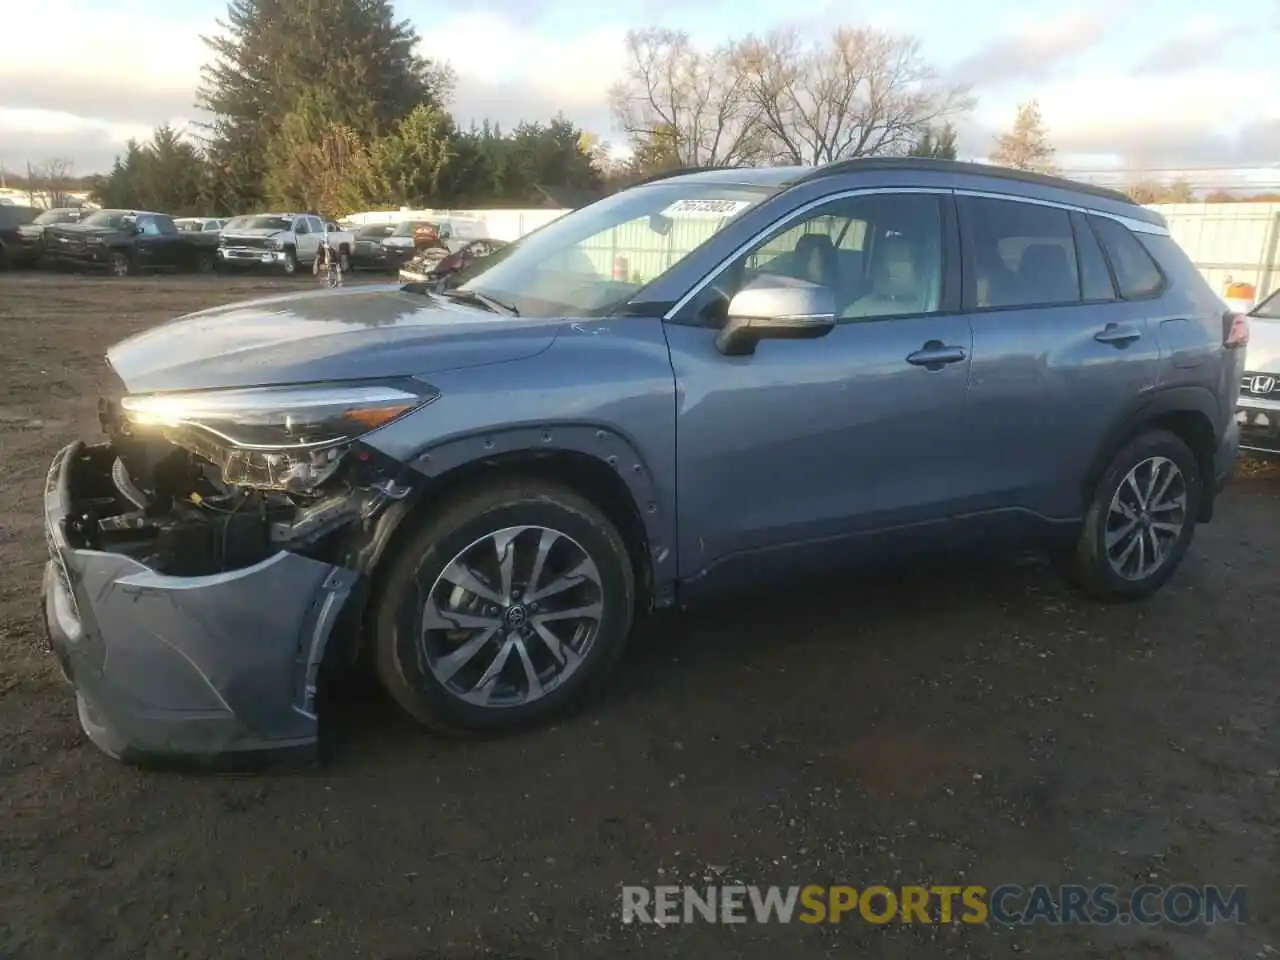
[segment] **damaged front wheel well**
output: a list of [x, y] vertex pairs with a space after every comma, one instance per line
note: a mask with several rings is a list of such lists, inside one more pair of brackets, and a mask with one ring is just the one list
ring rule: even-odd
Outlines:
[[381, 518], [380, 528], [372, 533], [364, 564], [366, 588], [350, 647], [342, 656], [347, 664], [363, 659], [370, 645], [366, 642], [374, 612], [380, 602], [385, 571], [418, 526], [462, 496], [472, 495], [481, 486], [514, 479], [539, 480], [571, 489], [597, 506], [617, 528], [626, 545], [636, 573], [638, 610], [647, 609], [653, 600], [653, 580], [648, 541], [643, 520], [627, 486], [616, 471], [602, 461], [587, 454], [570, 451], [516, 451], [459, 466], [429, 480], [418, 489], [413, 499], [399, 502]]

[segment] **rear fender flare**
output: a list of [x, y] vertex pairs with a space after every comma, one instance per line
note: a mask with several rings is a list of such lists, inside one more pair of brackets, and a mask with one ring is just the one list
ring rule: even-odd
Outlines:
[[[1086, 509], [1102, 476], [1111, 460], [1125, 443], [1140, 432], [1148, 424], [1169, 414], [1196, 413], [1204, 416], [1217, 435], [1221, 412], [1215, 397], [1207, 388], [1198, 386], [1180, 386], [1158, 389], [1136, 399], [1105, 435], [1096, 452], [1083, 479], [1082, 494], [1082, 510]], [[1211, 463], [1204, 465], [1206, 471], [1203, 504], [1211, 510], [1213, 496], [1212, 467]]]

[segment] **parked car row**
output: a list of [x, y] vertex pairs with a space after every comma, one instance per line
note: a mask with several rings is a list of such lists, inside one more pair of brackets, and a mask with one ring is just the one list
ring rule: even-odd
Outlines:
[[451, 223], [413, 219], [346, 228], [315, 213], [264, 213], [229, 218], [207, 217], [173, 218], [157, 211], [50, 209], [5, 205], [0, 211], [0, 266], [46, 266], [62, 269], [101, 269], [120, 277], [151, 270], [191, 270], [207, 273], [228, 269], [271, 269], [290, 274], [313, 267], [324, 239], [330, 244], [343, 271], [375, 271], [399, 274], [406, 280], [437, 280], [504, 245], [493, 239], [455, 238]]

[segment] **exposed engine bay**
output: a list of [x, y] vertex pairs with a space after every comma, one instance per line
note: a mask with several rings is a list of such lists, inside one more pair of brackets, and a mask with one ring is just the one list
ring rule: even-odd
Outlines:
[[386, 505], [411, 493], [398, 464], [386, 464], [374, 451], [355, 442], [299, 451], [290, 455], [243, 449], [221, 442], [217, 435], [196, 427], [137, 427], [111, 402], [99, 404], [100, 419], [110, 441], [85, 447], [69, 474], [71, 501], [76, 511], [66, 519], [66, 534], [72, 546], [124, 554], [163, 574], [178, 576], [202, 576], [254, 565], [283, 550], [334, 561], [342, 550], [336, 542], [356, 524], [373, 519]]

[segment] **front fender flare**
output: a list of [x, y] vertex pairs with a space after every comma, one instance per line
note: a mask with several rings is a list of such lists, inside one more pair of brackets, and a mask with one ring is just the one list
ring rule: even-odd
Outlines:
[[676, 574], [676, 520], [673, 498], [664, 494], [654, 474], [630, 439], [613, 428], [591, 423], [558, 422], [477, 432], [450, 438], [425, 448], [414, 457], [411, 464], [415, 470], [430, 478], [437, 478], [461, 467], [495, 458], [524, 454], [532, 455], [565, 452], [587, 456], [603, 464], [616, 474], [628, 491], [645, 531], [655, 588], [662, 594], [665, 585], [673, 582]]

